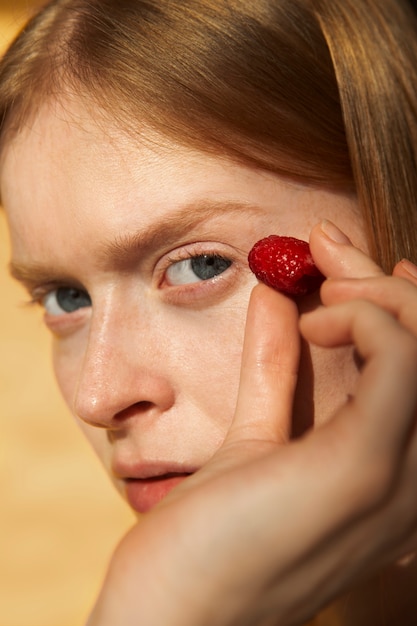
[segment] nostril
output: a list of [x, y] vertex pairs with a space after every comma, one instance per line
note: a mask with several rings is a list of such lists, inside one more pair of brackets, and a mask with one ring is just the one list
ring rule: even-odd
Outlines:
[[114, 420], [118, 421], [122, 421], [130, 418], [131, 417], [138, 416], [151, 410], [155, 405], [155, 404], [149, 401], [141, 401], [136, 403], [135, 403], [128, 407], [120, 411], [114, 416]]
[[123, 429], [128, 422], [135, 422], [135, 418], [144, 418], [155, 419], [170, 409], [175, 401], [175, 394], [171, 384], [167, 379], [159, 377], [140, 368], [133, 374], [128, 368], [117, 371], [114, 362], [109, 363], [109, 367], [98, 367], [94, 369], [91, 357], [87, 366], [82, 370], [74, 401], [74, 412], [85, 422], [93, 426], [116, 430]]
[[118, 412], [113, 418], [112, 423], [107, 432], [108, 440], [113, 443], [120, 438], [124, 438], [126, 434], [126, 430], [124, 426], [128, 422], [130, 418], [139, 417], [143, 416], [157, 406], [149, 401], [141, 401], [131, 405], [131, 406]]

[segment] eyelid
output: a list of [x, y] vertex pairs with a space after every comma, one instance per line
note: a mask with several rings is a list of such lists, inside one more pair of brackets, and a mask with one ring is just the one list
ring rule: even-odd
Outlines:
[[[186, 244], [169, 252], [157, 263], [155, 268], [156, 272], [156, 279], [159, 288], [163, 285], [165, 274], [169, 267], [177, 263], [195, 258], [203, 255], [223, 257], [232, 261], [232, 265], [238, 262], [239, 252], [230, 246], [209, 241], [199, 241]], [[203, 282], [209, 282], [209, 280]]]
[[42, 301], [51, 293], [61, 288], [74, 289], [82, 291], [88, 294], [88, 291], [81, 284], [76, 281], [52, 281], [48, 283], [29, 286], [25, 285], [29, 295], [28, 305], [38, 305], [42, 307]]
[[24, 285], [28, 293], [29, 299], [26, 303], [30, 306], [38, 305], [42, 306], [42, 302], [45, 297], [50, 293], [56, 290], [63, 285], [58, 283], [52, 283], [34, 286]]
[[[36, 301], [42, 308], [44, 312], [44, 323], [54, 335], [61, 338], [75, 332], [84, 325], [89, 318], [92, 306], [91, 298], [87, 290], [61, 284], [56, 287], [45, 290], [44, 296], [40, 293], [36, 295]], [[70, 311], [66, 311], [61, 305], [58, 300], [58, 289], [66, 289], [80, 291], [87, 295], [89, 302], [89, 306], [81, 306]], [[52, 303], [52, 307], [48, 307], [45, 301], [49, 296], [57, 302]], [[56, 307], [61, 310], [54, 312], [50, 310]]]
[[[210, 240], [211, 241], [200, 241], [182, 245], [176, 249], [166, 253], [154, 267], [154, 287], [160, 291], [160, 296], [168, 303], [174, 306], [195, 308], [199, 309], [213, 306], [225, 299], [244, 282], [251, 273], [248, 266], [247, 257], [247, 251], [232, 245]], [[164, 283], [166, 271], [172, 264], [203, 255], [209, 255], [220, 256], [231, 261], [231, 265], [222, 273], [212, 278], [191, 283], [175, 285], [171, 285], [167, 282]]]

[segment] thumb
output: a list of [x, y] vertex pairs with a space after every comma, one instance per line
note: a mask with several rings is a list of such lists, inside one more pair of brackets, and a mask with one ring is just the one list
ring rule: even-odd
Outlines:
[[290, 299], [259, 283], [252, 291], [248, 309], [242, 358], [240, 381], [235, 415], [226, 439], [228, 443], [245, 440], [264, 440], [276, 443], [286, 443], [290, 437], [294, 392], [296, 387], [300, 349], [300, 336], [298, 328], [298, 311], [295, 303]]

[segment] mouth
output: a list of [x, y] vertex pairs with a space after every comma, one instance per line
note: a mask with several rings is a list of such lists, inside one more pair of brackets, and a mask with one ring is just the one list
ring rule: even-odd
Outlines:
[[124, 490], [126, 498], [130, 506], [137, 512], [142, 514], [148, 512], [167, 496], [168, 493], [193, 473], [191, 472], [169, 472], [169, 473], [143, 478], [133, 478], [129, 477], [124, 479]]

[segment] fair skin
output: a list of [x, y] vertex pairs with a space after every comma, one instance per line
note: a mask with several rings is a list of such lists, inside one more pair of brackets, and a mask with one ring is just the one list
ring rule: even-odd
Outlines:
[[[417, 461], [414, 440], [405, 472], [404, 439], [410, 436], [415, 416], [414, 382], [417, 365], [416, 327], [408, 312], [417, 299], [404, 265], [394, 273], [407, 278], [387, 278], [364, 253], [366, 246], [352, 197], [298, 185], [226, 160], [200, 154], [152, 136], [152, 142], [133, 140], [111, 126], [104, 130], [78, 102], [71, 101], [64, 108], [53, 102], [3, 148], [0, 186], [11, 230], [14, 272], [46, 307], [45, 321], [53, 333], [55, 372], [64, 397], [121, 493], [138, 512], [150, 512], [124, 541], [115, 556], [92, 624], [129, 623], [198, 625], [267, 624], [271, 612], [283, 618], [280, 624], [300, 623], [343, 590], [360, 570], [370, 574], [414, 547], [415, 508], [406, 509]], [[292, 301], [261, 286], [254, 290], [246, 323], [249, 297], [256, 281], [247, 267], [246, 256], [254, 241], [273, 232], [308, 239], [313, 226], [324, 219], [335, 221], [358, 247], [333, 242], [319, 226], [312, 230], [311, 247], [322, 272], [334, 279], [323, 286], [322, 297], [326, 307], [303, 317], [301, 329], [305, 341], [300, 357], [299, 312]], [[233, 262], [214, 278], [198, 282], [188, 259], [207, 253]], [[402, 481], [388, 499], [389, 474], [380, 467], [375, 432], [391, 472], [401, 466]], [[404, 524], [388, 542], [374, 532], [383, 522], [388, 526], [401, 509]], [[315, 420], [319, 432], [285, 448], [291, 429], [301, 432]], [[352, 344], [371, 367], [359, 370], [352, 356]], [[299, 302], [301, 312], [317, 308], [318, 295]], [[347, 568], [340, 568], [357, 545], [367, 546]], [[207, 520], [214, 511], [222, 521], [208, 536]], [[322, 597], [311, 583], [312, 577], [325, 587]], [[163, 576], [166, 585], [156, 584], [151, 570]], [[372, 394], [372, 378], [385, 393]], [[246, 552], [242, 562], [242, 546], [256, 545], [256, 550]], [[135, 605], [138, 587], [143, 590], [139, 607]], [[346, 523], [366, 516], [366, 524]], [[311, 547], [323, 545], [318, 559]], [[154, 505], [181, 483], [158, 507]], [[390, 419], [395, 408], [402, 419]], [[357, 401], [345, 403], [355, 393]]]
[[[59, 384], [67, 403], [122, 493], [125, 489], [123, 478], [190, 473], [205, 465], [224, 439], [236, 404], [244, 327], [249, 293], [257, 281], [247, 267], [247, 255], [254, 242], [274, 231], [307, 240], [312, 226], [322, 218], [336, 219], [354, 240], [364, 245], [357, 221], [353, 220], [353, 199], [292, 184], [273, 176], [174, 146], [147, 146], [128, 139], [116, 130], [104, 132], [82, 111], [67, 112], [45, 108], [31, 128], [15, 139], [4, 160], [2, 190], [12, 232], [13, 264], [35, 297], [51, 290], [51, 285], [74, 286], [88, 293], [93, 305], [69, 314], [58, 308], [53, 292], [44, 319], [54, 335], [54, 363]], [[299, 422], [311, 422], [311, 404], [322, 421], [351, 393], [356, 372], [347, 348], [336, 354], [313, 349], [314, 395], [308, 398], [308, 363], [300, 389]], [[235, 262], [215, 280], [200, 282], [191, 268], [183, 270], [185, 285], [165, 273], [169, 265], [205, 252], [219, 254]], [[166, 235], [146, 246], [127, 244], [127, 239], [140, 240], [155, 230]], [[132, 499], [141, 513], [148, 506], [147, 497], [131, 486]], [[153, 505], [164, 487], [156, 482], [146, 488]], [[115, 240], [122, 244], [114, 250]], [[120, 252], [129, 245], [129, 253]], [[301, 306], [313, 306], [307, 300]]]

